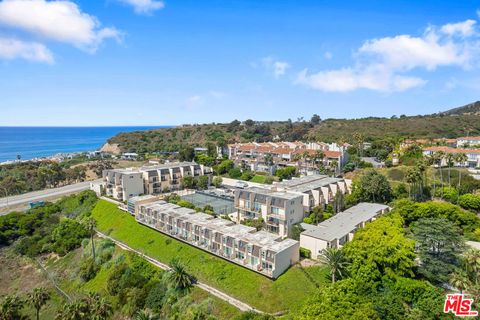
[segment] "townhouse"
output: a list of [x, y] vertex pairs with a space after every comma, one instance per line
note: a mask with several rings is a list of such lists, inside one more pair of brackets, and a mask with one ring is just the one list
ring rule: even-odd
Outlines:
[[215, 255], [271, 278], [276, 278], [299, 260], [299, 242], [291, 239], [285, 239], [264, 231], [258, 231], [254, 228], [238, 224], [228, 220], [214, 218], [209, 215], [162, 201], [157, 201], [152, 203], [144, 203], [139, 205], [135, 213], [136, 221], [158, 231]]
[[[455, 160], [453, 162], [453, 166], [469, 167], [473, 168], [480, 167], [480, 149], [462, 149], [447, 147], [427, 147], [423, 149], [423, 154], [427, 156], [431, 156], [439, 152], [446, 154], [451, 154], [455, 155], [461, 153], [467, 155], [467, 162], [461, 163]], [[441, 159], [440, 166], [448, 166], [447, 159], [445, 156]]]
[[474, 146], [480, 147], [480, 136], [476, 136], [472, 137], [461, 137], [456, 139], [456, 144], [457, 148], [463, 148], [476, 147]]
[[183, 178], [189, 176], [193, 177], [206, 176], [210, 179], [213, 173], [211, 168], [191, 162], [176, 162], [152, 166], [147, 166], [139, 168], [117, 169], [104, 170], [103, 177], [105, 183], [106, 195], [122, 201], [126, 201], [131, 197], [146, 194], [153, 195], [181, 189]]
[[253, 187], [243, 189], [235, 189], [234, 205], [237, 210], [237, 223], [247, 219], [257, 219], [262, 218], [265, 223], [265, 229], [282, 237], [290, 235], [294, 224], [302, 221], [304, 216], [303, 203], [303, 197], [298, 194], [281, 191], [272, 190], [267, 188]]
[[300, 155], [305, 160], [308, 158], [310, 169], [314, 168], [314, 164], [319, 151], [323, 151], [324, 158], [321, 160], [326, 165], [330, 167], [335, 160], [339, 169], [348, 161], [347, 144], [343, 145], [339, 145], [335, 143], [328, 144], [322, 142], [318, 143], [314, 142], [307, 143], [299, 142], [274, 142], [258, 143], [254, 142], [252, 143], [240, 143], [228, 145], [228, 155], [229, 159], [234, 160], [237, 165], [244, 164], [250, 167], [251, 171], [268, 171], [270, 165], [267, 165], [266, 156], [270, 154], [272, 163], [276, 166], [295, 166], [300, 165], [307, 166], [305, 161], [298, 161]]
[[302, 195], [304, 201], [302, 201], [305, 214], [309, 213], [314, 207], [319, 206], [324, 208], [329, 204], [333, 203], [338, 193], [340, 192], [344, 195], [349, 193], [351, 189], [351, 180], [340, 178], [331, 177], [324, 175], [315, 174], [313, 175], [305, 176], [298, 178], [292, 178], [292, 179], [274, 183], [273, 185], [276, 189]]
[[262, 218], [265, 223], [266, 230], [284, 237], [291, 235], [293, 225], [302, 221], [305, 216], [307, 216], [314, 207], [319, 206], [326, 207], [326, 205], [334, 202], [336, 197], [339, 193], [346, 194], [350, 192], [351, 185], [351, 181], [341, 178], [334, 178], [323, 175], [311, 175], [275, 183], [271, 186], [267, 185], [264, 187], [251, 187], [244, 189], [236, 189], [234, 203], [237, 210], [237, 223], [247, 219], [257, 219]]
[[300, 225], [305, 229], [300, 236], [300, 247], [310, 250], [312, 258], [316, 259], [322, 250], [328, 248], [340, 248], [347, 242], [352, 240], [355, 232], [360, 228], [364, 227], [366, 223], [373, 221], [381, 215], [391, 210], [387, 205], [372, 203], [359, 203], [359, 204], [337, 214], [331, 218], [324, 221], [315, 226], [303, 223]]

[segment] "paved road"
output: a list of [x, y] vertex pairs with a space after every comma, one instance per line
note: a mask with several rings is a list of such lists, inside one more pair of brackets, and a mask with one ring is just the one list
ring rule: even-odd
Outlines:
[[[204, 290], [224, 301], [236, 307], [242, 311], [253, 311], [259, 313], [264, 313], [238, 300], [233, 297], [210, 286], [201, 282], [197, 281], [195, 285]], [[137, 254], [152, 264], [164, 270], [169, 270], [170, 268], [167, 264], [162, 263], [155, 259], [145, 255], [141, 252], [130, 247], [124, 243], [102, 233], [97, 230], [97, 235], [102, 238], [110, 239], [112, 241], [118, 246], [124, 250], [131, 251]]]
[[[53, 200], [61, 197], [66, 195], [75, 193], [89, 189], [90, 181], [79, 183], [56, 188], [37, 191], [32, 192], [20, 195], [12, 196], [7, 197], [9, 198], [0, 198], [0, 211], [7, 210], [7, 201], [9, 208], [16, 208], [24, 206], [25, 208], [31, 202], [46, 200]], [[2, 213], [5, 214], [6, 212]]]

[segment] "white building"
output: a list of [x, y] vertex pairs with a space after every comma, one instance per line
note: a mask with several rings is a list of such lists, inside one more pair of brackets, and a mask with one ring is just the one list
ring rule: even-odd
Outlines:
[[222, 258], [269, 277], [276, 278], [299, 260], [299, 242], [291, 239], [284, 240], [280, 237], [264, 231], [257, 232], [255, 228], [237, 224], [227, 220], [215, 218], [208, 214], [198, 213], [193, 210], [162, 201], [158, 201], [153, 203], [141, 204], [136, 212], [135, 217], [138, 222]]
[[480, 146], [480, 136], [476, 136], [472, 137], [461, 137], [456, 139], [456, 144], [457, 148], [471, 147]]
[[105, 190], [107, 196], [112, 197], [121, 201], [125, 201], [131, 197], [140, 195], [144, 193], [144, 186], [142, 175], [143, 174], [136, 169], [129, 168], [131, 169], [112, 169], [103, 171], [103, 176], [105, 183]]
[[389, 211], [390, 207], [386, 205], [371, 203], [361, 203], [337, 214], [331, 218], [320, 223], [316, 226], [312, 225], [302, 224], [302, 226], [305, 230], [300, 234], [300, 247], [310, 250], [313, 259], [318, 257], [320, 251], [329, 247], [338, 248], [342, 247], [345, 243], [352, 240], [355, 232], [360, 228], [364, 227], [366, 223], [373, 221], [379, 216]]
[[106, 192], [107, 196], [113, 197], [119, 200], [124, 201], [131, 197], [146, 194], [158, 194], [182, 189], [183, 178], [189, 176], [194, 178], [202, 176], [207, 176], [210, 182], [213, 172], [211, 168], [191, 162], [174, 162], [165, 164], [152, 166], [147, 166], [139, 168], [119, 169], [112, 169], [103, 171], [103, 176], [106, 186]]
[[302, 203], [303, 199], [302, 195], [281, 191], [275, 191], [270, 189], [255, 187], [251, 187], [244, 189], [239, 189], [235, 190], [235, 207], [238, 211], [237, 220], [239, 224], [242, 220], [249, 219], [257, 219], [262, 218], [265, 223], [267, 231], [277, 234], [283, 237], [290, 235], [293, 225], [303, 220], [304, 212]]

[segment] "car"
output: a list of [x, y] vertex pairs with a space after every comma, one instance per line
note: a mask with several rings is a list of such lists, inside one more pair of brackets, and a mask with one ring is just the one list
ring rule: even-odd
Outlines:
[[238, 188], [242, 189], [248, 187], [248, 184], [246, 182], [238, 181], [235, 185], [236, 188]]

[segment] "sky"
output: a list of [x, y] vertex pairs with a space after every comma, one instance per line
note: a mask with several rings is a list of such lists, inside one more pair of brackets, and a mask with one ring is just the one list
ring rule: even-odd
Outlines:
[[317, 114], [323, 118], [355, 118], [373, 116], [412, 115], [434, 113], [480, 100], [480, 1], [412, 1], [232, 0], [95, 0], [0, 0], [0, 126], [94, 126], [173, 125], [192, 123], [228, 122], [235, 120], [295, 120]]

